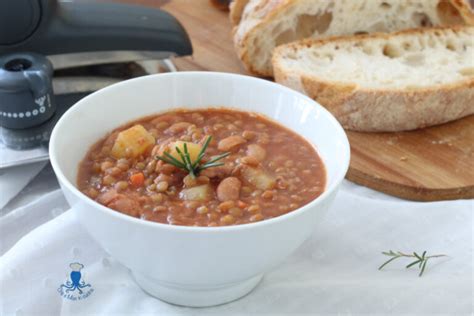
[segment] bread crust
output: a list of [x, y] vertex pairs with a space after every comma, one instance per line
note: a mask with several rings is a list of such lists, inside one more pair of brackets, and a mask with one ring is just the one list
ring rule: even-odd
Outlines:
[[[296, 0], [254, 0], [248, 5], [252, 7], [246, 10], [247, 14], [241, 16], [240, 23], [232, 29], [235, 50], [239, 58], [250, 73], [257, 76], [270, 77], [274, 74], [271, 65], [265, 69], [257, 69], [252, 61], [252, 57], [249, 52], [249, 45], [251, 38], [267, 25], [274, 17], [282, 12], [287, 12], [288, 8], [296, 4]], [[474, 25], [474, 14], [466, 0], [440, 0], [450, 4], [455, 7], [466, 25]]]
[[247, 5], [250, 0], [235, 0], [233, 1], [232, 1], [229, 7], [230, 13], [229, 11], [229, 15], [232, 25], [238, 25], [240, 21], [244, 10], [246, 5]]
[[408, 89], [399, 89], [381, 88], [373, 89], [361, 87], [356, 84], [345, 84], [326, 80], [294, 72], [288, 72], [279, 62], [279, 57], [284, 49], [290, 48], [295, 49], [302, 45], [323, 45], [329, 42], [357, 41], [377, 38], [388, 39], [398, 35], [413, 35], [446, 30], [460, 31], [466, 28], [461, 26], [454, 27], [440, 27], [425, 29], [406, 30], [390, 34], [380, 33], [360, 36], [356, 39], [352, 36], [343, 36], [317, 40], [306, 40], [278, 47], [274, 53], [272, 61], [276, 82], [301, 91], [328, 109], [346, 129], [357, 131], [372, 132], [391, 132], [412, 130], [444, 123], [474, 114], [474, 77], [469, 78], [450, 84]]

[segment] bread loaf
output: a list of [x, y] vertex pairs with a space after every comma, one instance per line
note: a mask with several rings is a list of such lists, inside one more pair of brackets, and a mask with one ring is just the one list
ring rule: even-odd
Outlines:
[[399, 131], [410, 130], [443, 123], [474, 114], [474, 27], [427, 28], [388, 34], [383, 33], [370, 35], [333, 38], [322, 40], [305, 40], [281, 46], [275, 50], [272, 61], [277, 82], [305, 93], [331, 111], [345, 128], [358, 131]]
[[412, 28], [455, 24], [474, 25], [474, 16], [466, 0], [313, 0], [236, 0], [233, 20], [238, 21], [241, 15], [240, 22], [233, 30], [234, 42], [238, 56], [251, 73], [262, 76], [272, 76], [271, 55], [274, 48], [279, 45], [306, 38], [321, 38], [330, 36], [347, 35], [377, 32], [389, 32]]
[[229, 8], [230, 10], [230, 19], [233, 25], [237, 25], [240, 21], [242, 15], [246, 5], [248, 4], [249, 0], [236, 0], [232, 1]]

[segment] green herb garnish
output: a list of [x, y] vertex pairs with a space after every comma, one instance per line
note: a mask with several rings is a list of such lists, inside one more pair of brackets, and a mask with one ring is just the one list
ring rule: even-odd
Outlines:
[[419, 278], [423, 275], [426, 266], [429, 259], [434, 258], [444, 257], [447, 256], [443, 254], [437, 255], [426, 256], [426, 251], [423, 252], [421, 256], [415, 252], [412, 253], [414, 254], [406, 254], [399, 251], [395, 252], [394, 253], [391, 249], [389, 252], [382, 252], [383, 255], [391, 257], [390, 259], [381, 265], [378, 269], [379, 270], [380, 270], [385, 266], [391, 262], [397, 259], [402, 257], [411, 258], [415, 258], [416, 260], [407, 265], [406, 268], [409, 268], [413, 266], [418, 264], [418, 268], [420, 269]]
[[164, 152], [164, 156], [156, 156], [155, 159], [159, 160], [177, 167], [186, 171], [193, 177], [196, 177], [202, 170], [223, 165], [225, 164], [218, 161], [228, 156], [231, 152], [227, 152], [223, 154], [216, 156], [205, 163], [201, 164], [201, 162], [205, 154], [205, 152], [209, 144], [212, 139], [212, 136], [209, 136], [204, 143], [195, 161], [193, 163], [191, 160], [186, 143], [183, 144], [183, 151], [176, 147], [175, 146], [176, 151], [180, 157], [181, 161], [172, 156], [169, 152]]

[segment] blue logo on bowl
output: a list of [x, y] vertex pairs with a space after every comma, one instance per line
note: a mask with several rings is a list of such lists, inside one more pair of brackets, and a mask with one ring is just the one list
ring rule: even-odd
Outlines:
[[61, 284], [57, 291], [59, 292], [62, 297], [73, 301], [82, 300], [86, 298], [92, 294], [94, 290], [88, 282], [86, 285], [85, 281], [81, 280], [82, 275], [80, 271], [84, 268], [83, 264], [75, 262], [70, 264], [69, 266], [72, 270], [70, 274], [70, 280], [65, 281], [65, 284]]

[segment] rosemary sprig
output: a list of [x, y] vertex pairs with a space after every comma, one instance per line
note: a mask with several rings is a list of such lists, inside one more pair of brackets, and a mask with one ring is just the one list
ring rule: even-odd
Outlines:
[[201, 164], [201, 162], [205, 154], [205, 152], [211, 140], [212, 140], [212, 136], [209, 136], [205, 141], [195, 161], [193, 163], [191, 160], [187, 145], [185, 142], [183, 146], [183, 150], [175, 146], [176, 151], [181, 159], [179, 160], [174, 157], [168, 152], [164, 152], [164, 156], [156, 156], [155, 159], [160, 160], [166, 163], [170, 164], [186, 171], [193, 177], [196, 177], [202, 170], [223, 165], [225, 164], [218, 161], [226, 157], [230, 154], [229, 152], [216, 156], [209, 160], [208, 162]]
[[425, 270], [427, 263], [429, 259], [443, 257], [447, 256], [443, 254], [436, 255], [426, 256], [427, 251], [424, 251], [421, 256], [414, 251], [413, 254], [409, 254], [403, 253], [399, 251], [395, 252], [391, 250], [387, 252], [382, 252], [383, 255], [391, 257], [391, 258], [382, 264], [377, 270], [382, 270], [386, 265], [395, 260], [402, 257], [411, 258], [417, 259], [406, 266], [407, 269], [413, 266], [418, 264], [418, 268], [420, 269], [419, 276], [420, 277], [422, 276]]

